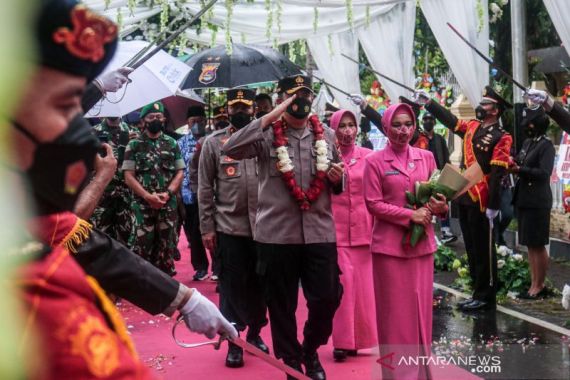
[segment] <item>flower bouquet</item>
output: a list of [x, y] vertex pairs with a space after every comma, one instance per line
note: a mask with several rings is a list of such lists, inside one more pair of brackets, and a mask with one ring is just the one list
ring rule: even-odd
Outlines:
[[[406, 197], [407, 203], [404, 207], [414, 210], [418, 209], [427, 205], [431, 197], [437, 194], [442, 194], [449, 200], [454, 198], [458, 194], [470, 183], [456, 168], [447, 163], [442, 171], [436, 170], [431, 176], [428, 181], [420, 181], [415, 183], [415, 194], [406, 190]], [[414, 247], [425, 235], [425, 227], [420, 224], [412, 223], [411, 227], [408, 232], [404, 237], [402, 244]]]

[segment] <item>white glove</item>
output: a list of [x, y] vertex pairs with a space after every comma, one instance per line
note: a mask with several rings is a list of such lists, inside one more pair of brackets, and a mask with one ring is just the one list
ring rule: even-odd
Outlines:
[[486, 213], [486, 217], [489, 219], [491, 228], [493, 228], [493, 221], [497, 216], [499, 214], [499, 210], [496, 210], [487, 208]]
[[525, 99], [528, 100], [534, 104], [541, 105], [547, 110], [551, 110], [554, 102], [552, 98], [548, 94], [547, 92], [540, 90], [532, 89], [528, 89], [524, 96]]
[[418, 90], [414, 92], [413, 99], [415, 102], [423, 106], [424, 105], [430, 100], [430, 95], [424, 90]]
[[115, 92], [119, 90], [128, 80], [128, 76], [134, 69], [127, 67], [122, 67], [120, 68], [104, 74], [95, 79], [95, 84], [104, 92]]
[[562, 305], [566, 310], [570, 310], [570, 286], [567, 284], [565, 284], [562, 294]]
[[227, 336], [231, 338], [236, 338], [238, 333], [231, 323], [224, 318], [214, 303], [213, 303], [205, 297], [197, 290], [193, 288], [193, 293], [190, 299], [180, 310], [187, 327], [194, 332], [206, 335], [209, 339], [213, 339], [218, 334]]
[[362, 109], [366, 108], [368, 104], [365, 98], [360, 94], [351, 94], [349, 98], [351, 102], [355, 105], [360, 107]]

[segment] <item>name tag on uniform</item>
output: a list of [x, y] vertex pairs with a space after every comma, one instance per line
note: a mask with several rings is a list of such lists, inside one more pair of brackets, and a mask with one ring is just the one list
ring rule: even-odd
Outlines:
[[385, 172], [385, 176], [389, 176], [398, 175], [401, 173], [397, 170], [393, 170], [395, 171], [389, 171]]

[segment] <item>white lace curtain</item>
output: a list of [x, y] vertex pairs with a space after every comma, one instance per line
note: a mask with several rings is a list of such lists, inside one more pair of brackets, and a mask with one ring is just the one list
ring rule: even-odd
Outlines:
[[488, 57], [489, 49], [489, 39], [488, 12], [484, 11], [480, 21], [478, 15], [478, 2], [484, 10], [488, 10], [488, 0], [423, 0], [420, 2], [422, 11], [442, 50], [448, 63], [464, 93], [474, 108], [480, 100], [483, 88], [489, 83], [489, 65], [483, 60], [469, 47], [445, 24], [449, 22], [454, 26], [473, 44]]
[[[570, 55], [570, 2], [567, 0], [543, 0], [547, 10], [553, 22], [557, 32], [568, 54]], [[529, 17], [533, 17], [530, 14]]]
[[[416, 12], [416, 2], [406, 2], [395, 6], [388, 12], [376, 18], [368, 27], [364, 26], [358, 29], [358, 37], [369, 62], [373, 69], [393, 79], [410, 87], [414, 88], [413, 57], [413, 48]], [[409, 97], [413, 95], [407, 90], [381, 77], [377, 77], [390, 98], [394, 103], [400, 95]]]

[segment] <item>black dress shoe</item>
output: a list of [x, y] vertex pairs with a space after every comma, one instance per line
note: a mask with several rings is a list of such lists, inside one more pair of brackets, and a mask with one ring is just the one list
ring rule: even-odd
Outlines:
[[271, 353], [270, 352], [268, 346], [267, 346], [259, 335], [252, 337], [247, 337], [247, 342], [251, 344], [267, 354]]
[[463, 311], [481, 311], [486, 310], [493, 309], [496, 307], [495, 303], [492, 303], [479, 300], [473, 300], [471, 303], [465, 304], [462, 308]]
[[225, 366], [232, 368], [238, 368], [244, 366], [243, 353], [243, 349], [235, 344], [229, 343], [228, 348], [228, 352], [226, 357]]
[[317, 352], [311, 353], [304, 353], [303, 357], [303, 361], [305, 366], [306, 371], [306, 375], [313, 380], [326, 380], [326, 375], [324, 370], [319, 360]]
[[518, 298], [522, 299], [533, 300], [537, 300], [541, 299], [548, 298], [549, 294], [549, 291], [546, 286], [541, 289], [541, 291], [533, 295], [529, 294], [528, 291], [518, 296]]
[[348, 351], [343, 349], [338, 349], [334, 348], [333, 351], [333, 357], [334, 361], [339, 362], [343, 362], [346, 360], [348, 353]]
[[[284, 360], [284, 363], [288, 366], [294, 369], [302, 374], [304, 374], [301, 364], [301, 361], [299, 360]], [[287, 380], [296, 380], [295, 378], [289, 375], [287, 375]]]
[[357, 355], [357, 350], [347, 350], [347, 355], [352, 357], [356, 357]]
[[474, 301], [473, 298], [468, 298], [461, 301], [457, 302], [457, 307], [461, 308], [467, 304], [472, 303]]

